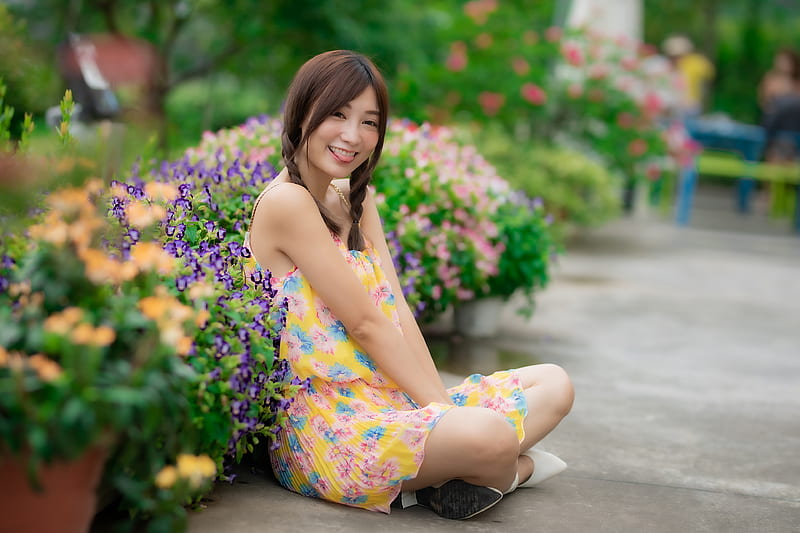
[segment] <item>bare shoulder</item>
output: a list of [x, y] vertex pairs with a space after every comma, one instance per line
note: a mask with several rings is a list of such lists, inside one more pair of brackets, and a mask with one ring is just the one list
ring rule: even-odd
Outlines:
[[255, 214], [255, 218], [263, 220], [275, 217], [282, 218], [289, 216], [295, 217], [299, 214], [303, 214], [307, 212], [317, 212], [318, 209], [309, 191], [300, 185], [284, 182], [271, 186], [262, 197], [259, 204], [259, 208]]

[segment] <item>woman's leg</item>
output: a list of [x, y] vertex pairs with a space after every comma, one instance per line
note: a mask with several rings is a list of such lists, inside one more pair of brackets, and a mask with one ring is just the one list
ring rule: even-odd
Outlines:
[[[520, 445], [520, 450], [524, 451], [530, 448], [545, 437], [569, 412], [572, 406], [574, 398], [574, 391], [569, 377], [561, 367], [553, 364], [541, 364], [524, 367], [518, 370], [528, 407], [528, 413], [524, 420], [525, 437]], [[528, 457], [524, 456], [520, 458], [526, 465], [532, 462]], [[520, 472], [520, 480], [526, 479]]]
[[515, 430], [502, 415], [488, 409], [476, 407], [454, 407], [442, 416], [428, 437], [425, 446], [425, 457], [416, 478], [402, 482], [402, 491], [410, 491], [440, 484], [451, 479], [460, 479], [474, 485], [492, 487], [504, 492], [511, 484], [516, 474], [520, 449]]

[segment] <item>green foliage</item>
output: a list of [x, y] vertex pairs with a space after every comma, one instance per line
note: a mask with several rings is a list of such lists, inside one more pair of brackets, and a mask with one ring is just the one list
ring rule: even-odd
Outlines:
[[623, 181], [608, 171], [602, 163], [572, 148], [542, 145], [526, 148], [509, 136], [495, 130], [491, 130], [480, 136], [479, 142], [485, 155], [508, 180], [512, 187], [522, 190], [532, 198], [541, 198], [545, 209], [553, 218], [553, 228], [557, 236], [563, 237], [566, 227], [571, 225], [587, 227], [597, 226], [616, 217], [620, 213]]
[[[0, 76], [8, 90], [4, 97], [6, 102], [11, 108], [24, 109], [34, 113], [43, 113], [57, 95], [54, 70], [42, 53], [33, 46], [25, 23], [12, 15], [7, 3], [0, 3], [0, 57], [4, 58], [0, 64]], [[23, 131], [24, 123], [24, 114], [18, 114], [9, 118], [7, 126], [11, 138], [18, 139]]]
[[522, 194], [500, 205], [492, 218], [497, 223], [499, 232], [498, 238], [505, 246], [499, 261], [497, 274], [489, 279], [489, 295], [508, 298], [517, 291], [525, 295], [527, 302], [519, 311], [529, 318], [534, 310], [534, 291], [547, 285], [549, 278], [548, 272], [550, 263], [550, 256], [555, 250], [547, 220], [543, 215], [543, 208], [540, 201], [530, 201]]

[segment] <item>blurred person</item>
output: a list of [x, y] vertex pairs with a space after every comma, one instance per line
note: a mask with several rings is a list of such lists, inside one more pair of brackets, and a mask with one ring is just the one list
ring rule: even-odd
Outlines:
[[783, 48], [775, 54], [772, 67], [764, 76], [758, 84], [758, 102], [764, 116], [769, 115], [774, 109], [776, 100], [782, 97], [796, 93], [800, 90], [800, 54], [789, 48]]
[[672, 35], [665, 40], [662, 46], [663, 51], [673, 64], [679, 76], [682, 87], [682, 95], [680, 107], [685, 116], [690, 117], [699, 115], [703, 110], [710, 83], [714, 79], [715, 71], [713, 64], [703, 55], [695, 51], [692, 41], [684, 35]]
[[532, 447], [557, 426], [572, 406], [574, 389], [562, 368], [545, 364], [471, 377], [449, 390], [444, 386], [402, 290], [384, 234], [370, 181], [382, 149], [389, 112], [387, 90], [383, 77], [370, 60], [354, 52], [337, 50], [321, 54], [307, 61], [294, 76], [285, 102], [282, 154], [285, 167], [255, 200], [246, 243], [260, 267], [274, 274], [271, 285], [286, 317], [281, 329], [279, 357], [288, 362], [292, 379], [307, 384], [295, 395], [269, 456], [279, 484], [298, 493], [360, 508], [388, 513], [391, 507], [405, 507], [418, 503], [449, 519], [467, 519], [490, 508], [518, 486], [532, 486], [562, 471], [567, 465], [557, 457]]

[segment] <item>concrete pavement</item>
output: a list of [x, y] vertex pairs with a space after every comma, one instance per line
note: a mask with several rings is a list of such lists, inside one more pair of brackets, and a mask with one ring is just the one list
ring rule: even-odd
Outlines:
[[[536, 362], [555, 362], [568, 370], [576, 387], [574, 411], [542, 444], [570, 463], [567, 472], [533, 489], [519, 490], [482, 515], [465, 522], [449, 522], [420, 507], [394, 512], [387, 516], [305, 498], [281, 489], [271, 478], [243, 473], [240, 483], [217, 487], [205, 510], [190, 513], [189, 533], [436, 531], [485, 532], [781, 532], [800, 531], [800, 239], [769, 223], [737, 226], [721, 222], [719, 213], [705, 214], [718, 225], [680, 229], [654, 215], [622, 220], [573, 240], [555, 270], [552, 284], [537, 297], [537, 311], [529, 322], [506, 309], [501, 334], [491, 340], [431, 339], [449, 381], [476, 370], [484, 372]], [[737, 233], [718, 230], [736, 226]]]

